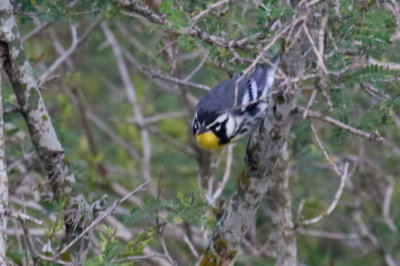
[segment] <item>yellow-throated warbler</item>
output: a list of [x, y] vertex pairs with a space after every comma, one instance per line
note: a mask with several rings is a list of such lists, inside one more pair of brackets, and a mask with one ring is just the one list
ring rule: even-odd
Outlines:
[[199, 102], [197, 108], [192, 125], [194, 134], [198, 143], [202, 148], [209, 149], [216, 149], [236, 140], [252, 134], [260, 125], [265, 114], [267, 106], [266, 98], [271, 91], [274, 80], [274, 75], [280, 60], [280, 55], [274, 62], [273, 66], [262, 65], [254, 68], [252, 72], [238, 83], [236, 98], [238, 103], [234, 105], [236, 82], [242, 75], [242, 73], [235, 75], [232, 79], [224, 81], [220, 83], [209, 91]]

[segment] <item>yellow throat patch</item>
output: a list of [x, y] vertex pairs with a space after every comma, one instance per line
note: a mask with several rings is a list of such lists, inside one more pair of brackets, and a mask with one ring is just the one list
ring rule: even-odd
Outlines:
[[211, 131], [209, 131], [196, 135], [196, 140], [201, 147], [205, 149], [212, 150], [220, 148], [224, 145], [222, 145], [219, 144], [219, 140], [217, 136]]

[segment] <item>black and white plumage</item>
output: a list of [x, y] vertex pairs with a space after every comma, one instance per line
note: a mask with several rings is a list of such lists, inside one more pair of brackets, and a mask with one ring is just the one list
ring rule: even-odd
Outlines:
[[[241, 80], [238, 85], [237, 98], [237, 104], [234, 105], [236, 80], [240, 79], [242, 74], [235, 75], [232, 79], [224, 81], [213, 88], [201, 99], [197, 107], [193, 122], [193, 134], [196, 135], [197, 140], [202, 147], [209, 149], [217, 148], [237, 139], [242, 138], [251, 134], [258, 128], [265, 114], [268, 105], [266, 100], [267, 96], [271, 91], [274, 80], [274, 75], [279, 62], [279, 58], [275, 61], [273, 66], [262, 65], [254, 68], [251, 74]], [[200, 136], [208, 132], [207, 138]], [[210, 141], [213, 136], [217, 137], [217, 140]]]

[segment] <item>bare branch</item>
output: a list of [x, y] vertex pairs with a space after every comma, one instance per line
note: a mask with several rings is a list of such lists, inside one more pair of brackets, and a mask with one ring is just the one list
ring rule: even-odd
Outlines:
[[[307, 117], [312, 118], [316, 118], [331, 124], [344, 130], [350, 133], [360, 136], [369, 140], [384, 144], [387, 143], [386, 139], [378, 135], [373, 134], [354, 128], [335, 119], [331, 117], [327, 116], [324, 115], [318, 112], [309, 110], [307, 114]], [[305, 108], [300, 106], [297, 106], [297, 111], [302, 114], [305, 112]]]
[[[151, 181], [152, 178], [150, 169], [151, 151], [150, 138], [148, 130], [145, 125], [141, 107], [137, 100], [135, 88], [130, 78], [128, 69], [122, 55], [122, 50], [114, 35], [111, 31], [106, 23], [102, 21], [101, 27], [107, 39], [111, 46], [116, 59], [119, 71], [126, 90], [127, 98], [130, 103], [132, 107], [132, 112], [138, 122], [141, 136], [142, 144], [142, 173], [146, 181]], [[154, 194], [154, 188], [150, 185], [150, 193]]]
[[135, 194], [141, 191], [145, 190], [145, 188], [149, 182], [150, 181], [146, 181], [146, 182], [142, 184], [122, 198], [122, 199], [114, 201], [114, 203], [108, 208], [99, 216], [75, 238], [72, 241], [56, 254], [54, 255], [54, 259], [57, 259], [76, 243], [79, 240], [83, 237], [99, 223], [108, 216], [112, 214], [115, 209], [122, 203]]
[[143, 72], [144, 71], [150, 74], [150, 76], [164, 80], [176, 83], [176, 84], [188, 86], [201, 89], [204, 90], [209, 91], [211, 88], [208, 86], [201, 84], [194, 83], [186, 80], [179, 79], [175, 77], [165, 75], [159, 72], [155, 72], [150, 70], [150, 69], [143, 68]]
[[6, 160], [5, 155], [5, 137], [4, 130], [3, 107], [3, 100], [2, 93], [3, 89], [2, 78], [1, 72], [3, 67], [3, 63], [6, 58], [5, 54], [4, 47], [0, 47], [0, 265], [6, 265], [7, 234], [7, 216], [3, 213], [8, 208], [9, 194], [8, 180]]
[[304, 120], [307, 116], [308, 111], [311, 107], [314, 101], [315, 97], [317, 93], [317, 91], [315, 88], [312, 92], [311, 96], [306, 107], [304, 112], [303, 113], [303, 118]]
[[[317, 57], [318, 61], [318, 66], [322, 69], [325, 74], [329, 73], [328, 72], [325, 66], [323, 58], [323, 54], [319, 52], [322, 51], [323, 51], [323, 47], [324, 46], [320, 47], [320, 50], [317, 48], [315, 43], [305, 23], [303, 23], [303, 29], [311, 45], [314, 52]], [[325, 24], [326, 26], [326, 23]]]
[[393, 221], [390, 217], [390, 207], [392, 198], [393, 188], [394, 186], [392, 177], [390, 177], [389, 180], [389, 184], [386, 189], [383, 202], [382, 205], [382, 214], [384, 222], [385, 222], [392, 231], [392, 232], [396, 232], [398, 231], [396, 226]]
[[368, 63], [368, 65], [376, 65], [381, 66], [390, 70], [396, 71], [400, 71], [400, 63], [388, 62], [382, 62], [375, 59], [371, 57], [368, 57], [367, 61]]
[[[144, 124], [147, 125], [153, 124], [167, 119], [173, 119], [182, 118], [186, 115], [182, 112], [169, 112], [167, 113], [159, 114], [152, 116], [144, 117]], [[138, 124], [138, 120], [136, 118], [132, 117], [131, 118], [127, 118], [123, 121], [130, 123]]]
[[6, 115], [8, 115], [16, 113], [21, 112], [20, 108], [18, 106], [14, 106], [7, 109], [4, 109], [3, 113], [4, 117]]
[[108, 126], [98, 117], [93, 113], [89, 111], [86, 112], [87, 116], [89, 120], [93, 123], [101, 130], [113, 141], [120, 146], [125, 150], [126, 150], [131, 157], [137, 160], [141, 160], [141, 158], [138, 152], [134, 147], [132, 144], [126, 142], [122, 139]]
[[329, 232], [313, 230], [307, 229], [307, 230], [300, 228], [297, 231], [299, 234], [314, 237], [331, 239], [333, 240], [348, 241], [359, 240], [360, 238], [359, 234], [354, 233], [350, 234], [346, 234], [333, 232]]
[[123, 7], [129, 10], [137, 13], [146, 18], [153, 23], [167, 27], [168, 31], [173, 32], [179, 34], [188, 35], [194, 37], [199, 38], [208, 43], [212, 45], [216, 45], [227, 48], [232, 47], [240, 48], [248, 50], [253, 50], [257, 48], [247, 42], [251, 39], [246, 38], [234, 40], [227, 41], [223, 38], [218, 36], [211, 35], [197, 27], [175, 29], [170, 21], [167, 20], [165, 15], [158, 14], [152, 11], [148, 6], [144, 5], [139, 1], [135, 0], [109, 0], [112, 4]]
[[227, 151], [227, 157], [226, 161], [225, 170], [222, 180], [218, 184], [218, 186], [216, 190], [212, 196], [212, 203], [213, 203], [219, 198], [223, 191], [229, 179], [231, 171], [233, 159], [233, 151], [234, 145], [229, 145]]
[[14, 218], [19, 220], [30, 221], [38, 225], [43, 225], [43, 221], [30, 216], [26, 214], [15, 210], [10, 208], [8, 208], [3, 211], [4, 212], [0, 212], [0, 215], [4, 215], [10, 217], [10, 218]]
[[32, 31], [29, 32], [21, 38], [21, 40], [23, 43], [27, 41], [42, 31], [50, 26], [52, 24], [49, 22], [44, 22], [35, 27]]
[[327, 210], [323, 212], [319, 215], [318, 216], [308, 220], [302, 221], [301, 224], [302, 226], [306, 226], [314, 224], [319, 222], [325, 217], [330, 215], [336, 207], [342, 194], [344, 186], [348, 177], [348, 163], [346, 163], [344, 167], [343, 173], [341, 176], [340, 184], [338, 189], [335, 195], [333, 200]]
[[82, 36], [78, 38], [76, 34], [76, 29], [74, 26], [71, 28], [72, 36], [72, 43], [69, 49], [65, 51], [66, 52], [57, 59], [53, 63], [48, 69], [48, 70], [41, 75], [38, 81], [39, 87], [41, 87], [42, 83], [69, 57], [88, 37], [93, 30], [98, 26], [102, 19], [103, 18], [99, 18], [86, 32], [82, 34]]
[[191, 19], [188, 24], [191, 26], [193, 26], [198, 23], [199, 20], [205, 16], [206, 16], [215, 9], [220, 7], [221, 6], [230, 2], [232, 0], [221, 0], [221, 1], [208, 5], [206, 9], [201, 11], [201, 12]]
[[325, 148], [319, 138], [316, 130], [313, 123], [311, 121], [311, 128], [313, 132], [315, 137], [318, 144], [318, 145], [323, 152], [324, 155], [326, 159], [330, 164], [332, 168], [337, 175], [342, 176], [343, 174], [332, 160], [328, 154]]
[[50, 257], [42, 254], [38, 251], [36, 249], [28, 229], [25, 224], [24, 220], [23, 219], [19, 219], [19, 221], [22, 227], [25, 239], [25, 242], [29, 250], [34, 261], [38, 259], [39, 258], [44, 261], [47, 261], [56, 263], [62, 265], [73, 265], [69, 262], [65, 262], [65, 261]]

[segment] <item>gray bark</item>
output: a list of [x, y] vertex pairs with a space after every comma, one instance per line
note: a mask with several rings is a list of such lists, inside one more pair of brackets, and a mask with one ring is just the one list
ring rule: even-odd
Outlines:
[[291, 198], [289, 188], [289, 176], [286, 171], [287, 163], [286, 165], [287, 158], [282, 158], [285, 156], [281, 156], [279, 165], [276, 169], [275, 175], [271, 177], [271, 183], [266, 196], [269, 207], [272, 226], [276, 230], [271, 233], [271, 240], [272, 238], [271, 246], [273, 246], [277, 254], [277, 259], [275, 265], [282, 266], [290, 266], [297, 265], [297, 255], [296, 234], [292, 217], [291, 206]]
[[0, 46], [3, 52], [2, 56], [5, 58], [3, 65], [10, 81], [17, 99], [20, 111], [23, 116], [28, 127], [31, 138], [41, 160], [43, 161], [53, 193], [53, 198], [59, 201], [68, 200], [68, 205], [64, 208], [65, 218], [65, 223], [68, 235], [72, 234], [75, 230], [88, 224], [92, 219], [92, 214], [88, 204], [82, 196], [72, 197], [74, 192], [72, 186], [75, 181], [74, 175], [69, 170], [69, 168], [65, 162], [65, 152], [60, 143], [57, 136], [33, 73], [32, 67], [26, 57], [23, 46], [20, 40], [19, 30], [13, 15], [13, 7], [9, 0], [2, 0], [0, 3]]
[[[1, 72], [0, 75], [0, 265], [6, 265], [6, 252], [7, 230], [7, 216], [4, 214], [8, 206], [8, 180], [6, 164], [5, 153], [5, 146], [4, 123], [3, 116], [2, 93], [2, 87]], [[1, 62], [4, 58], [0, 57], [0, 72], [2, 68]]]

